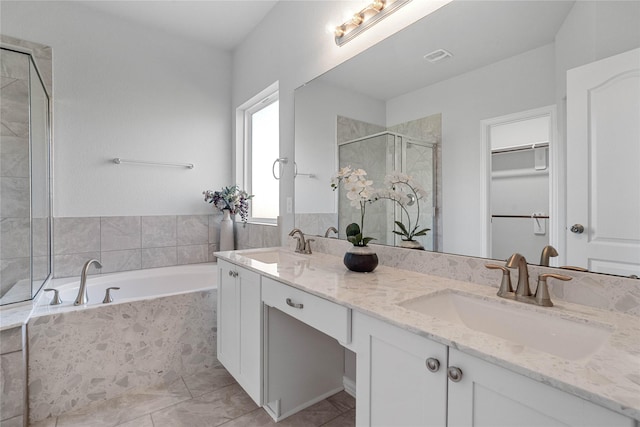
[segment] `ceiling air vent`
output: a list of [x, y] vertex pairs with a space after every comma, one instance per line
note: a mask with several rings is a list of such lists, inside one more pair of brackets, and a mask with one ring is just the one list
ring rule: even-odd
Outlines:
[[425, 55], [424, 59], [432, 63], [434, 63], [453, 56], [452, 55], [451, 53], [443, 49], [439, 49]]

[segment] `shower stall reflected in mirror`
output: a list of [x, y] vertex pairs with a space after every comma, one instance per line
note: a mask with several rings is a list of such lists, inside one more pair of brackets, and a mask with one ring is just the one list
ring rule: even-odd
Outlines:
[[[51, 255], [52, 251], [51, 189], [50, 76], [50, 68], [43, 77], [38, 62], [50, 67], [50, 48], [2, 36], [0, 90], [1, 123], [0, 144], [0, 305], [4, 305], [31, 300], [50, 276], [52, 271]], [[44, 55], [44, 60], [40, 61], [36, 57]]]
[[[427, 196], [418, 202], [406, 207], [411, 218], [412, 228], [415, 224], [419, 207], [420, 213], [419, 227], [432, 229], [426, 235], [414, 238], [427, 250], [433, 250], [436, 246], [436, 224], [435, 207], [436, 171], [435, 144], [392, 132], [386, 131], [340, 143], [338, 149], [339, 167], [363, 168], [367, 173], [367, 178], [372, 180], [374, 188], [383, 188], [385, 176], [398, 170], [410, 176], [427, 192]], [[398, 205], [389, 200], [381, 200], [366, 205], [366, 212], [363, 229], [364, 236], [376, 238], [372, 243], [400, 246], [402, 237], [392, 232], [398, 228], [394, 222], [399, 221], [408, 226], [406, 215]], [[340, 185], [338, 207], [339, 236], [344, 239], [346, 226], [351, 223], [360, 223], [360, 210], [356, 207], [351, 206], [343, 186]]]

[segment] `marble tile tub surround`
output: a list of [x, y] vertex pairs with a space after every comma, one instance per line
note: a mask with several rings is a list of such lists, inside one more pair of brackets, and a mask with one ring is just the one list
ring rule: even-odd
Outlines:
[[[640, 280], [623, 277], [563, 270], [561, 273], [572, 277], [572, 281], [564, 282], [551, 279], [548, 283], [552, 299], [633, 315], [640, 316]], [[389, 246], [371, 244], [378, 255], [380, 264], [401, 269], [494, 287], [498, 288], [501, 278], [501, 272], [486, 269], [485, 264], [495, 262], [486, 259], [434, 252], [410, 250]], [[317, 237], [313, 247], [314, 251], [342, 257], [351, 244], [346, 241], [330, 238]], [[555, 269], [529, 265], [530, 287], [535, 290], [539, 274], [559, 271]], [[515, 286], [517, 279], [517, 270], [512, 271], [512, 282]], [[290, 239], [288, 246], [293, 249], [296, 243]]]
[[216, 261], [213, 253], [218, 249], [220, 215], [182, 215], [178, 216], [132, 216], [110, 217], [60, 217], [54, 219], [54, 274], [55, 278], [78, 276], [84, 263], [91, 258], [99, 259], [104, 267], [100, 270], [91, 268], [90, 274], [104, 273]]
[[235, 228], [235, 245], [237, 249], [252, 249], [266, 247], [280, 246], [280, 229], [279, 225], [268, 224], [248, 223], [245, 225], [236, 221]]
[[[92, 257], [101, 261], [103, 268], [99, 270], [92, 268], [90, 274], [107, 273], [140, 269], [209, 262], [215, 262], [214, 252], [218, 251], [221, 214], [211, 215], [89, 217], [64, 217], [54, 218], [54, 278], [79, 276], [84, 263]], [[279, 227], [274, 225], [252, 224], [244, 225], [240, 222], [235, 222], [236, 249], [246, 249], [280, 245]]]
[[[284, 257], [277, 265], [265, 264], [243, 256], [241, 252], [220, 252], [218, 256], [294, 287], [342, 305], [419, 335], [561, 390], [640, 421], [640, 382], [637, 377], [640, 364], [640, 324], [637, 316], [570, 303], [556, 299], [554, 307], [546, 308], [506, 300], [496, 296], [497, 287], [479, 285], [475, 283], [381, 265], [374, 272], [366, 274], [350, 272], [342, 264], [342, 255], [349, 244], [335, 239], [317, 239], [331, 240], [340, 257], [315, 251], [312, 255], [298, 255], [294, 257]], [[475, 331], [464, 325], [447, 321], [411, 310], [400, 305], [404, 301], [438, 295], [443, 292], [462, 293], [473, 299], [480, 300], [497, 307], [504, 306], [532, 315], [547, 316], [608, 331], [608, 337], [583, 357], [564, 357], [482, 332]], [[404, 254], [404, 258], [411, 258], [413, 250], [396, 248], [397, 254]], [[541, 326], [534, 322], [527, 326], [527, 332]], [[382, 251], [378, 255], [383, 261], [388, 254]]]
[[24, 406], [24, 395], [26, 375], [23, 356], [23, 350], [22, 339], [23, 327], [21, 325], [8, 329], [0, 330], [0, 425], [22, 425]]
[[27, 325], [29, 352], [28, 371], [29, 417], [32, 422], [83, 408], [92, 403], [121, 396], [137, 388], [168, 384], [183, 376], [206, 371], [217, 364], [216, 353], [216, 312], [217, 290], [209, 290], [114, 305], [102, 305], [91, 309], [44, 315], [30, 318]]

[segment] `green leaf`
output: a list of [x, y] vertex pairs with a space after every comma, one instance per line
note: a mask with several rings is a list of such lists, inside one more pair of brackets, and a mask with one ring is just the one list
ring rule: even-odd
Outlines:
[[399, 221], [395, 221], [395, 223], [401, 230], [405, 235], [408, 235], [408, 232], [406, 228], [403, 223]]
[[393, 233], [397, 235], [404, 236], [408, 237], [408, 234], [407, 233], [399, 232], [401, 231], [392, 230], [392, 234]]
[[351, 236], [349, 236], [348, 235], [347, 240], [354, 245], [357, 245], [357, 241], [355, 237]]
[[362, 239], [363, 245], [364, 246], [366, 246], [370, 241], [375, 240], [376, 240], [375, 238], [367, 237], [366, 237]]
[[359, 225], [356, 223], [352, 223], [348, 225], [346, 229], [346, 235], [349, 236], [355, 236], [361, 233]]
[[426, 228], [414, 233], [414, 236], [422, 236], [426, 235], [427, 232], [431, 230], [428, 228]]

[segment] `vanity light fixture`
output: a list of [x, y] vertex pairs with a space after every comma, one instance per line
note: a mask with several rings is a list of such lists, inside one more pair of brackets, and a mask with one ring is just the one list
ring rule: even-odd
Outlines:
[[411, 0], [374, 0], [373, 2], [358, 12], [354, 14], [352, 18], [341, 25], [336, 27], [335, 32], [335, 42], [339, 47], [359, 34], [410, 1]]

